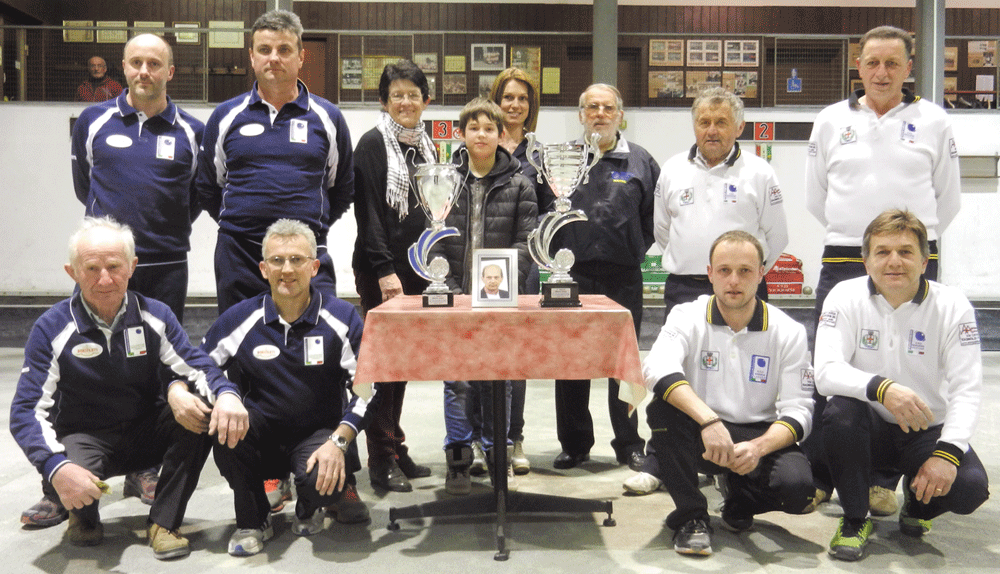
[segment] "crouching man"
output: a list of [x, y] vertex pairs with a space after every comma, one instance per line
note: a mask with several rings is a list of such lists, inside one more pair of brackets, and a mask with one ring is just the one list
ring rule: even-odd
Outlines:
[[273, 534], [264, 480], [294, 474], [298, 500], [292, 530], [296, 535], [311, 535], [322, 531], [327, 513], [340, 523], [367, 523], [370, 514], [356, 492], [354, 474], [361, 466], [354, 440], [371, 418], [371, 403], [351, 393], [363, 323], [352, 305], [309, 286], [320, 265], [314, 232], [302, 222], [282, 218], [266, 229], [260, 271], [270, 285], [270, 291], [237, 304], [222, 314], [206, 335], [202, 348], [238, 383], [250, 414], [251, 431], [235, 449], [215, 449], [215, 462], [233, 490], [237, 528], [228, 543], [228, 552], [236, 557], [258, 554]]
[[721, 526], [738, 533], [752, 528], [754, 515], [775, 510], [798, 515], [810, 502], [814, 491], [809, 463], [796, 443], [807, 435], [811, 424], [813, 383], [804, 328], [778, 309], [760, 300], [755, 294], [765, 272], [763, 247], [755, 237], [741, 230], [723, 233], [711, 246], [707, 273], [715, 294], [673, 307], [643, 366], [646, 385], [655, 395], [646, 411], [659, 481], [664, 485], [677, 507], [667, 516], [666, 525], [674, 531], [674, 550], [682, 554], [711, 555], [711, 528], [705, 496], [698, 489], [698, 472], [717, 475], [724, 494]]
[[163, 465], [149, 515], [148, 538], [157, 559], [177, 558], [190, 554], [189, 542], [178, 531], [212, 445], [210, 435], [215, 433], [224, 449], [232, 448], [247, 433], [248, 417], [236, 388], [204, 353], [192, 345], [168, 306], [127, 289], [137, 263], [132, 230], [108, 218], [86, 218], [69, 242], [69, 263], [64, 268], [79, 286], [78, 292], [45, 312], [33, 326], [25, 351], [25, 361], [11, 407], [10, 428], [15, 440], [70, 512], [67, 538], [72, 545], [95, 546], [104, 540], [98, 502], [107, 489], [105, 478]]

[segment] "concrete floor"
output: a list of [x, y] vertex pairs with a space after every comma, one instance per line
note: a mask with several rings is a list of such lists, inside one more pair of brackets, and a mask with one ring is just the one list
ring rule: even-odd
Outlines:
[[[810, 516], [791, 516], [775, 513], [759, 516], [752, 531], [738, 536], [717, 528], [713, 541], [714, 555], [707, 558], [683, 557], [674, 552], [663, 520], [673, 505], [665, 491], [644, 497], [623, 496], [621, 484], [632, 472], [615, 464], [603, 392], [592, 392], [592, 411], [600, 434], [590, 462], [569, 471], [555, 471], [550, 463], [560, 449], [555, 435], [552, 381], [528, 382], [526, 449], [534, 469], [528, 476], [518, 478], [521, 491], [613, 500], [617, 527], [601, 526], [604, 515], [512, 515], [508, 530], [509, 562], [496, 562], [492, 516], [402, 521], [398, 532], [387, 531], [388, 508], [443, 498], [444, 457], [440, 447], [444, 433], [441, 383], [410, 383], [403, 422], [414, 458], [434, 469], [433, 477], [415, 480], [413, 493], [374, 493], [364, 472], [358, 476], [360, 497], [371, 507], [372, 524], [351, 527], [329, 522], [325, 532], [305, 539], [291, 534], [291, 505], [276, 517], [275, 535], [261, 555], [237, 559], [226, 554], [226, 543], [234, 527], [231, 491], [209, 459], [181, 530], [191, 539], [193, 551], [189, 557], [171, 562], [156, 561], [145, 544], [144, 527], [147, 508], [134, 498], [121, 498], [122, 477], [109, 480], [114, 493], [101, 500], [106, 539], [99, 548], [76, 548], [62, 541], [65, 525], [42, 530], [24, 530], [19, 523], [21, 511], [38, 501], [40, 479], [6, 431], [0, 439], [0, 548], [7, 564], [0, 571], [62, 573], [111, 572], [188, 573], [249, 568], [258, 573], [363, 571], [378, 572], [633, 572], [637, 573], [725, 571], [730, 573], [822, 571], [855, 572], [995, 572], [1000, 561], [1000, 505], [994, 497], [970, 517], [947, 515], [935, 520], [933, 532], [920, 541], [899, 534], [895, 516], [877, 520], [876, 533], [861, 563], [836, 562], [825, 553], [840, 511], [835, 499]], [[995, 481], [1000, 475], [1000, 353], [985, 353], [986, 377], [977, 435], [973, 444]], [[0, 348], [0, 403], [10, 404], [23, 359], [20, 348]], [[716, 490], [705, 487], [712, 509], [721, 501]], [[488, 492], [488, 483], [479, 478], [473, 492]], [[7, 408], [2, 410], [4, 428], [9, 421]], [[641, 433], [648, 438], [648, 429], [641, 419]]]

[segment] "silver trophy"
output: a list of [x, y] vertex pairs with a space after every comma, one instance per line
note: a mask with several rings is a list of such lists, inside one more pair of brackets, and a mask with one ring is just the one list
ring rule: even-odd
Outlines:
[[417, 196], [420, 204], [431, 223], [431, 228], [425, 229], [418, 239], [408, 250], [409, 263], [419, 276], [431, 282], [423, 293], [423, 307], [453, 307], [453, 294], [444, 281], [451, 269], [445, 258], [438, 256], [427, 262], [433, 244], [446, 237], [461, 235], [456, 227], [445, 227], [444, 222], [462, 189], [464, 179], [459, 172], [456, 165], [450, 164], [427, 163], [419, 166], [414, 177]]
[[[588, 182], [590, 169], [599, 161], [602, 155], [599, 145], [600, 135], [593, 133], [581, 143], [540, 144], [536, 140], [534, 133], [528, 133], [526, 154], [529, 162], [537, 171], [538, 182], [542, 183], [543, 173], [556, 199], [555, 210], [542, 217], [537, 228], [529, 234], [528, 242], [529, 253], [540, 268], [550, 272], [551, 276], [542, 286], [541, 307], [561, 307], [580, 306], [578, 285], [568, 273], [576, 259], [569, 248], [561, 248], [554, 256], [550, 255], [550, 248], [554, 236], [561, 227], [569, 223], [589, 219], [581, 209], [571, 210], [570, 197], [577, 187]], [[537, 164], [535, 158], [536, 151], [541, 161], [541, 165]], [[588, 164], [590, 153], [592, 158]]]

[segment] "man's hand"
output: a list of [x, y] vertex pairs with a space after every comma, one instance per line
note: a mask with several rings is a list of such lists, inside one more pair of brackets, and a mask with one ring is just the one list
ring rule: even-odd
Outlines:
[[401, 283], [397, 275], [394, 273], [379, 279], [379, 285], [382, 295], [382, 301], [386, 301], [398, 295], [403, 294]]
[[892, 384], [886, 389], [882, 403], [895, 418], [897, 423], [903, 431], [907, 433], [911, 431], [926, 430], [934, 420], [933, 414], [922, 399], [911, 389], [897, 382]]
[[758, 445], [750, 441], [745, 441], [734, 445], [734, 456], [728, 469], [741, 475], [745, 475], [756, 469], [759, 464], [762, 454]]
[[235, 394], [226, 392], [219, 396], [212, 410], [208, 434], [217, 434], [219, 444], [234, 448], [246, 435], [249, 429], [249, 418], [248, 413], [240, 400]]
[[173, 383], [168, 390], [167, 399], [176, 421], [186, 429], [194, 433], [200, 434], [208, 431], [212, 409], [198, 396], [190, 393], [182, 383]]
[[320, 495], [327, 496], [336, 491], [342, 490], [346, 479], [345, 462], [345, 454], [330, 439], [311, 454], [307, 462], [306, 472], [310, 473], [313, 467], [317, 466], [317, 477], [316, 488]]
[[702, 441], [705, 447], [703, 458], [723, 468], [728, 468], [732, 463], [734, 456], [734, 446], [730, 434], [724, 425], [721, 421], [710, 425], [701, 430]]
[[102, 494], [96, 483], [99, 478], [86, 469], [71, 462], [60, 467], [52, 478], [52, 484], [66, 509], [80, 509], [99, 500]]
[[925, 504], [929, 503], [934, 496], [944, 496], [949, 493], [957, 474], [957, 467], [942, 458], [931, 456], [921, 466], [915, 478], [911, 481], [910, 488], [914, 493], [917, 499]]

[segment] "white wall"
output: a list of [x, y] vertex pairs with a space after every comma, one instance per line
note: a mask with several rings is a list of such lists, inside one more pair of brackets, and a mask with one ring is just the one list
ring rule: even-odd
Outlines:
[[[69, 120], [83, 109], [79, 104], [0, 103], [0, 126], [4, 126], [3, 142], [0, 146], [0, 196], [4, 204], [2, 219], [9, 248], [0, 251], [0, 295], [44, 295], [68, 293], [73, 284], [63, 271], [66, 241], [84, 211], [72, 192]], [[1000, 217], [1000, 185], [996, 179], [968, 180], [963, 180], [963, 209], [942, 238], [942, 281], [962, 287], [973, 299], [1000, 299], [1000, 272], [990, 256], [1000, 252], [1000, 235], [996, 231]], [[806, 143], [772, 143], [772, 163], [782, 185], [791, 239], [786, 251], [804, 260], [805, 284], [816, 286], [822, 245], [822, 227], [805, 211], [802, 184]], [[670, 110], [627, 110], [626, 138], [645, 147], [660, 163], [694, 143], [689, 110]], [[960, 155], [1000, 155], [1000, 114], [993, 112], [952, 113]], [[216, 223], [203, 214], [193, 227], [189, 293], [193, 296], [215, 295], [213, 263]], [[351, 211], [333, 225], [329, 238], [341, 295], [354, 295], [350, 261], [357, 229]], [[580, 128], [576, 110], [542, 108], [537, 133], [543, 142], [565, 141], [579, 136]], [[818, 110], [767, 110], [748, 110], [746, 121], [811, 122]], [[354, 142], [375, 124], [376, 109], [344, 109]], [[432, 106], [424, 113], [424, 120], [457, 119], [458, 109]], [[204, 121], [211, 112], [211, 106], [185, 106], [186, 110]], [[746, 152], [753, 153], [753, 145], [748, 143]]]

